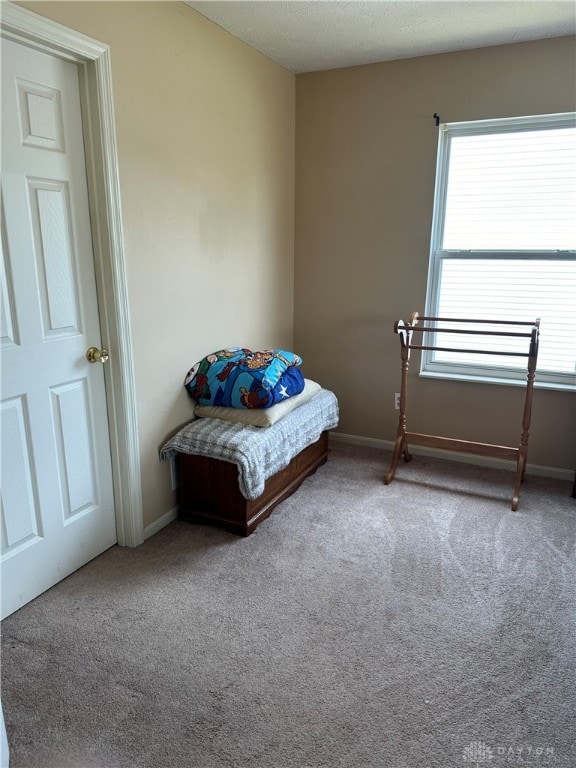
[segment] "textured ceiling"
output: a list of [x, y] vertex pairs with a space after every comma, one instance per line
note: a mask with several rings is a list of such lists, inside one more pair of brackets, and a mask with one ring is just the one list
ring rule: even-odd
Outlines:
[[576, 33], [576, 0], [371, 0], [367, 1], [315, 0], [308, 2], [297, 0], [185, 0], [187, 4], [242, 40], [293, 72], [298, 73], [364, 64], [403, 58], [567, 35]]

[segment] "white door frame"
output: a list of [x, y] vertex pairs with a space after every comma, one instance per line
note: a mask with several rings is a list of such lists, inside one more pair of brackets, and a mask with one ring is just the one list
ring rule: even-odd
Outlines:
[[127, 286], [111, 78], [109, 46], [13, 4], [0, 2], [0, 25], [2, 36], [76, 63], [78, 67], [83, 117], [92, 232], [102, 343], [110, 352], [110, 360], [105, 367], [106, 389], [118, 544], [125, 546], [137, 546], [144, 541], [140, 463]]

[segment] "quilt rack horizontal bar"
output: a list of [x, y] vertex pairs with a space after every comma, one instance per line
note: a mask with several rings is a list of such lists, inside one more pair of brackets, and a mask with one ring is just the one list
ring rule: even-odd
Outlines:
[[491, 350], [467, 349], [451, 348], [435, 346], [419, 345], [410, 344], [408, 345], [411, 350], [423, 350], [438, 351], [459, 353], [478, 354], [501, 355], [506, 356], [529, 357], [529, 353]]
[[494, 331], [488, 331], [468, 329], [445, 328], [430, 326], [410, 326], [410, 330], [417, 332], [422, 332], [445, 333], [449, 334], [451, 333], [471, 335], [501, 336], [506, 337], [511, 337], [530, 338], [532, 334], [528, 332]]
[[[529, 358], [537, 356], [540, 319], [538, 318], [533, 322], [503, 320], [448, 318], [425, 316], [421, 317], [415, 312], [408, 323], [401, 320], [396, 321], [394, 325], [394, 332], [399, 335], [402, 347], [409, 351], [414, 350], [436, 351], [460, 354], [474, 354], [497, 355], [505, 357], [518, 357]], [[432, 334], [458, 334], [510, 338], [524, 338], [530, 340], [528, 352], [511, 351], [499, 349], [482, 349], [454, 348], [430, 344], [412, 344], [413, 333], [417, 331]], [[447, 328], [425, 325], [417, 325], [420, 320], [434, 321], [448, 323], [496, 325], [517, 326], [527, 326], [531, 328], [530, 332], [523, 332], [515, 330], [496, 331], [492, 330], [457, 328]]]
[[474, 454], [481, 456], [502, 459], [517, 460], [519, 453], [519, 449], [510, 447], [486, 443], [455, 439], [445, 437], [412, 432], [406, 432], [406, 440], [411, 444], [423, 447], [437, 448]]
[[531, 327], [535, 324], [534, 321], [522, 321], [504, 320], [482, 319], [458, 318], [437, 317], [431, 316], [425, 316], [417, 315], [417, 319], [422, 321], [452, 322], [478, 324], [497, 325], [506, 325], [527, 326]]

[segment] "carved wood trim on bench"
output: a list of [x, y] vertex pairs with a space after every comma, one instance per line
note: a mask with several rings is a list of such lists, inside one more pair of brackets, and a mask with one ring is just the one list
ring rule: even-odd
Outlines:
[[307, 447], [292, 459], [289, 465], [268, 479], [263, 492], [256, 500], [246, 500], [240, 492], [238, 482], [238, 465], [229, 462], [202, 456], [178, 453], [179, 471], [179, 518], [189, 522], [221, 526], [233, 533], [245, 536], [250, 535], [261, 521], [268, 517], [276, 506], [292, 494], [308, 476], [312, 474], [328, 459], [328, 432], [324, 431], [318, 441]]

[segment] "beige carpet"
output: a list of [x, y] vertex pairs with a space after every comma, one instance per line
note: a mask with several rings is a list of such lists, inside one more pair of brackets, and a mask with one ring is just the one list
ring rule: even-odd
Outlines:
[[2, 694], [14, 768], [429, 768], [576, 766], [575, 603], [576, 504], [568, 482], [527, 477], [516, 514], [509, 507], [514, 477], [509, 473], [419, 457], [399, 468], [395, 482], [386, 488], [382, 482], [390, 454], [335, 444], [328, 462], [246, 540], [219, 530], [175, 522], [135, 550], [113, 548], [8, 619], [2, 625]]

